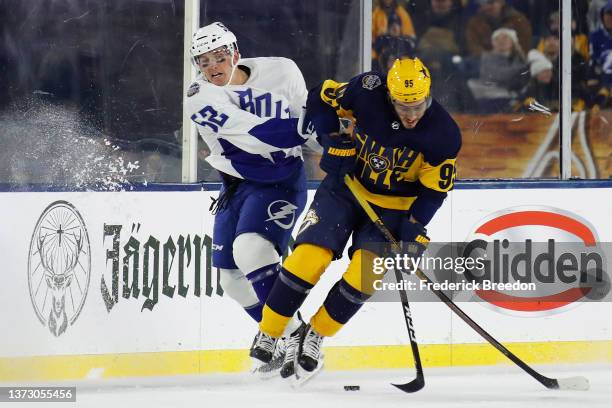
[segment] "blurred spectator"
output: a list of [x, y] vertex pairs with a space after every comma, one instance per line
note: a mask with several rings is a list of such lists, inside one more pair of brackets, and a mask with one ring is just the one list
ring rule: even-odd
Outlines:
[[[543, 39], [543, 51], [531, 50], [528, 54], [528, 60], [530, 67], [531, 78], [530, 83], [522, 95], [523, 106], [529, 108], [534, 98], [539, 104], [544, 105], [551, 111], [558, 111], [559, 107], [560, 54], [560, 44], [559, 39], [555, 34], [550, 34]], [[587, 83], [587, 62], [574, 47], [571, 58], [571, 65], [572, 79], [571, 84], [572, 110], [581, 112], [590, 98], [588, 94]], [[550, 63], [551, 80], [548, 80], [548, 67]]]
[[531, 24], [525, 15], [508, 5], [505, 0], [475, 0], [480, 5], [477, 14], [470, 18], [467, 23], [465, 38], [469, 54], [475, 56], [479, 56], [485, 51], [491, 50], [491, 33], [497, 29], [502, 27], [509, 28], [515, 31], [518, 41], [522, 49], [530, 49], [532, 41], [532, 31]]
[[600, 18], [602, 23], [602, 27], [591, 34], [589, 40], [591, 59], [591, 76], [589, 84], [596, 92], [594, 104], [601, 108], [606, 107], [610, 104], [610, 94], [612, 87], [612, 0], [610, 0], [600, 9]]
[[528, 80], [525, 74], [527, 67], [525, 56], [514, 30], [507, 28], [499, 28], [491, 34], [492, 50], [483, 52], [480, 58], [480, 75], [478, 79], [469, 79], [468, 85], [477, 101], [481, 112], [488, 113], [510, 110], [512, 101], [518, 96], [518, 92], [525, 86]]
[[399, 19], [401, 23], [401, 35], [415, 37], [415, 32], [411, 17], [402, 5], [398, 4], [396, 0], [379, 0], [379, 4], [374, 8], [372, 16], [372, 38], [373, 42], [378, 36], [388, 33], [389, 26], [389, 20], [393, 14], [400, 18]]
[[463, 32], [465, 26], [462, 15], [462, 6], [459, 0], [430, 0], [429, 7], [415, 20], [415, 24], [418, 40], [418, 50], [422, 52], [427, 50], [444, 51], [452, 55], [457, 54], [463, 54], [464, 50]]
[[401, 36], [401, 23], [397, 15], [392, 15], [389, 20], [389, 33], [378, 37], [374, 43], [375, 55], [379, 56], [372, 62], [373, 69], [381, 70], [381, 72], [387, 72], [387, 62], [392, 56], [392, 61], [403, 56], [414, 57], [415, 47], [414, 37]]
[[527, 60], [529, 64], [530, 78], [529, 82], [523, 94], [523, 106], [528, 109], [532, 108], [536, 103], [549, 111], [559, 111], [559, 82], [553, 71], [553, 64], [547, 59], [545, 55], [534, 49], [528, 53]]
[[379, 4], [374, 8], [372, 16], [372, 64], [374, 68], [381, 68], [378, 63], [379, 55], [385, 48], [396, 48], [395, 52], [404, 51], [396, 49], [407, 46], [402, 37], [409, 37], [413, 42], [415, 37], [415, 32], [411, 17], [403, 6], [398, 4], [396, 0], [379, 0]]
[[[538, 51], [545, 53], [545, 41], [550, 40], [552, 36], [558, 39], [561, 35], [560, 30], [560, 15], [558, 11], [554, 11], [549, 17], [547, 29], [536, 47]], [[572, 40], [574, 45], [574, 49], [587, 61], [589, 57], [588, 42], [588, 36], [576, 30], [576, 20], [572, 18]]]
[[525, 68], [525, 57], [524, 52], [519, 42], [516, 31], [508, 28], [499, 28], [493, 32], [491, 36], [492, 50], [489, 52], [484, 52], [481, 57], [480, 74], [482, 79], [495, 81], [499, 84], [510, 89], [520, 89], [520, 83], [524, 82], [522, 75]]
[[[409, 58], [415, 58], [415, 50], [414, 43], [410, 37], [392, 37], [389, 39], [396, 39], [387, 43], [381, 48], [377, 58], [372, 65], [373, 69], [382, 72], [387, 72], [391, 67], [396, 59]], [[386, 36], [384, 36], [379, 39], [383, 39]]]
[[552, 33], [542, 38], [537, 50], [546, 56], [551, 62], [557, 60], [560, 54], [560, 39], [558, 35]]
[[[602, 24], [601, 28], [591, 34], [589, 40], [589, 44], [591, 51], [591, 59], [594, 65], [600, 67], [603, 75], [602, 78], [609, 77], [612, 73], [612, 61], [609, 56], [612, 52], [612, 0], [610, 0], [600, 9], [600, 17]], [[604, 82], [610, 85], [610, 78], [606, 78]]]
[[600, 12], [609, 0], [591, 0], [588, 10], [587, 15], [587, 21], [588, 29], [589, 33], [595, 32], [602, 27], [602, 24]]

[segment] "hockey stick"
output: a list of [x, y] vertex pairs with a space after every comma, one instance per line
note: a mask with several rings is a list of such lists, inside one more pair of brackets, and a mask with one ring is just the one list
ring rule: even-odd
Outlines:
[[[574, 390], [581, 390], [585, 391], [589, 389], [589, 383], [587, 378], [580, 376], [559, 379], [549, 378], [537, 372], [499, 342], [473, 320], [440, 290], [435, 289], [431, 289], [433, 293], [465, 322], [480, 335], [499, 351], [518, 366], [539, 382], [549, 389]], [[377, 215], [369, 203], [360, 194], [355, 188], [354, 181], [347, 175], [345, 178], [345, 182], [358, 202], [370, 218], [393, 247], [395, 249], [400, 247], [399, 243]], [[431, 288], [433, 283], [419, 268], [415, 273], [418, 278], [429, 284], [428, 287]]]
[[[422, 365], [415, 333], [409, 304], [406, 291], [399, 291], [402, 308], [402, 312], [408, 333], [415, 364], [416, 372], [416, 378], [408, 383], [402, 384], [391, 384], [404, 392], [413, 393], [422, 389], [425, 385], [424, 375]], [[344, 181], [362, 207], [366, 211], [373, 222], [378, 225], [380, 229], [392, 245], [394, 252], [399, 253], [401, 249], [389, 230], [387, 229], [366, 200], [361, 204], [362, 198], [359, 193], [355, 188], [354, 182], [347, 174]], [[398, 283], [402, 282], [401, 272], [395, 270], [396, 279]]]
[[[415, 332], [413, 326], [412, 317], [406, 292], [405, 290], [399, 290], [403, 313], [408, 333], [415, 364], [416, 372], [416, 378], [408, 383], [402, 384], [391, 384], [404, 392], [411, 393], [417, 392], [425, 386], [424, 375]], [[398, 283], [403, 281], [401, 274], [398, 270], [395, 270], [396, 279]]]

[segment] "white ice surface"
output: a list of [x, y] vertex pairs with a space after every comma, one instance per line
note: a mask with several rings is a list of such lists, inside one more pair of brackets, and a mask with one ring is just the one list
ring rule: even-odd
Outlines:
[[[425, 369], [426, 387], [415, 394], [406, 394], [391, 386], [390, 382], [406, 383], [413, 378], [413, 369], [330, 372], [325, 371], [301, 388], [294, 389], [279, 379], [263, 381], [246, 374], [224, 375], [189, 376], [166, 378], [145, 378], [125, 380], [89, 381], [77, 383], [77, 403], [51, 403], [54, 407], [121, 408], [196, 407], [285, 408], [321, 408], [325, 407], [344, 408], [412, 407], [419, 408], [477, 407], [488, 408], [511, 407], [591, 408], [612, 406], [612, 366], [542, 366], [536, 368], [543, 374], [557, 379], [579, 375], [589, 378], [591, 389], [587, 391], [567, 391], [549, 390], [514, 366]], [[1, 403], [2, 406], [39, 407], [41, 403]], [[344, 391], [343, 385], [360, 385], [360, 391]]]

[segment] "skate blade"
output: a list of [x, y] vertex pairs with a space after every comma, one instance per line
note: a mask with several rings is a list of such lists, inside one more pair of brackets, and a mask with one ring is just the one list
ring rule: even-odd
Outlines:
[[250, 371], [252, 375], [256, 377], [261, 380], [269, 380], [280, 376], [281, 366], [277, 367], [270, 367], [270, 363], [254, 363]]
[[266, 381], [279, 377], [280, 377], [280, 369], [264, 372], [258, 371], [254, 371], [252, 372], [257, 378], [261, 380]]
[[322, 369], [324, 364], [322, 359], [314, 370], [310, 372], [303, 369], [301, 367], [298, 363], [296, 366], [296, 370], [295, 375], [291, 377], [291, 386], [294, 388], [298, 388], [302, 387], [307, 383], [311, 381]]
[[280, 377], [280, 368], [276, 370], [267, 371], [263, 371], [256, 369], [251, 371], [251, 375], [252, 374], [259, 379], [265, 381], [267, 381], [277, 377]]

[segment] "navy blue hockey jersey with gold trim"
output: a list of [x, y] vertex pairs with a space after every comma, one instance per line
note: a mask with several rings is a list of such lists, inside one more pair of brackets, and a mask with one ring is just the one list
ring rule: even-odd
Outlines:
[[426, 225], [453, 186], [456, 174], [456, 158], [461, 146], [461, 135], [457, 124], [441, 105], [434, 100], [414, 129], [405, 129], [397, 116], [387, 93], [385, 76], [376, 72], [365, 72], [345, 84], [329, 80], [310, 91], [306, 107], [313, 120], [318, 133], [338, 132], [338, 117], [353, 119], [355, 127], [354, 131], [357, 153], [354, 175], [361, 185], [362, 194], [372, 203], [384, 208], [410, 210], [417, 220]]

